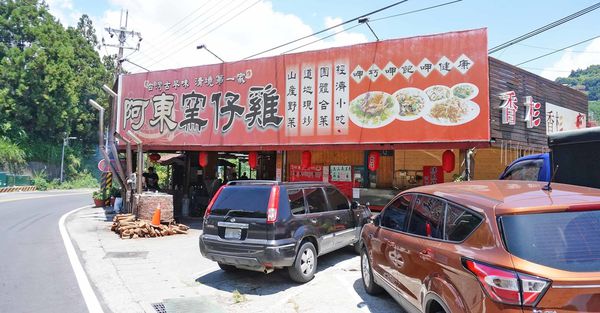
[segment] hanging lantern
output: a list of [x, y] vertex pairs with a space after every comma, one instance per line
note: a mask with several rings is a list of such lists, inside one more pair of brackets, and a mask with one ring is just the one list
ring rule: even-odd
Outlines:
[[158, 161], [161, 158], [160, 154], [157, 153], [153, 153], [148, 156], [148, 157], [150, 161], [154, 163]]
[[368, 169], [373, 172], [377, 170], [379, 166], [380, 156], [380, 155], [379, 151], [371, 151], [368, 156]]
[[248, 157], [248, 159], [249, 167], [254, 170], [256, 168], [258, 157], [258, 153], [255, 151], [251, 152], [249, 152]]
[[208, 153], [204, 151], [203, 151], [199, 153], [199, 156], [198, 161], [199, 165], [203, 167], [204, 169], [208, 163]]
[[301, 168], [305, 169], [311, 166], [311, 161], [312, 155], [310, 151], [304, 151], [302, 152], [301, 161]]
[[449, 173], [453, 171], [455, 167], [455, 154], [451, 151], [453, 150], [447, 150], [443, 152], [442, 159], [442, 167], [444, 171]]

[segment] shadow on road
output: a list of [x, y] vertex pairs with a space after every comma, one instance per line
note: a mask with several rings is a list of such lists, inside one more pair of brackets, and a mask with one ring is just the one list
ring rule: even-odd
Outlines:
[[353, 287], [356, 292], [363, 301], [356, 306], [360, 308], [367, 306], [370, 312], [374, 313], [379, 312], [383, 313], [386, 312], [391, 312], [406, 313], [392, 298], [388, 293], [384, 291], [380, 294], [375, 296], [367, 294], [364, 288], [362, 278], [357, 280], [353, 283]]
[[[228, 272], [219, 269], [196, 278], [195, 282], [217, 289], [230, 292], [236, 290], [243, 294], [260, 295], [268, 295], [280, 292], [298, 284], [291, 280], [286, 269], [276, 270], [269, 274], [243, 270]], [[336, 265], [340, 262], [356, 257], [351, 248], [344, 248], [324, 255], [318, 258], [317, 270], [316, 275], [325, 270]]]

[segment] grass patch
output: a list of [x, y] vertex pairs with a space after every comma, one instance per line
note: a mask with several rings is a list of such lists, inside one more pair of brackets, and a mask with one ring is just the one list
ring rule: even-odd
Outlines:
[[232, 292], [232, 295], [234, 303], [241, 303], [247, 301], [247, 299], [245, 295], [241, 293], [240, 293], [237, 289]]

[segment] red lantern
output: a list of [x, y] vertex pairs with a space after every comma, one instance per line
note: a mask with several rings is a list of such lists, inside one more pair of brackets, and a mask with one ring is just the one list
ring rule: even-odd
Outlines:
[[257, 164], [258, 154], [257, 152], [253, 151], [254, 152], [249, 152], [248, 156], [248, 160], [249, 166], [251, 169], [255, 169]]
[[445, 150], [442, 156], [442, 167], [444, 171], [449, 173], [453, 171], [455, 167], [455, 154], [451, 151], [453, 150]]
[[379, 166], [380, 156], [380, 155], [379, 151], [371, 151], [368, 156], [368, 169], [373, 172], [377, 170]]
[[156, 161], [160, 160], [161, 156], [157, 153], [153, 153], [148, 156], [148, 157], [151, 162], [158, 162]]
[[208, 153], [203, 151], [204, 152], [200, 152], [199, 155], [198, 161], [199, 165], [203, 167], [204, 169], [208, 163]]
[[305, 169], [311, 166], [311, 161], [312, 155], [310, 151], [304, 151], [302, 152], [301, 163], [301, 168]]

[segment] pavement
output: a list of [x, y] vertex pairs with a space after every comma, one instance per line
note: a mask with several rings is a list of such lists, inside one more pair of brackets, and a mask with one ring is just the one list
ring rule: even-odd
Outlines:
[[107, 215], [103, 208], [86, 208], [70, 215], [65, 224], [97, 296], [107, 312], [187, 313], [192, 312], [307, 312], [403, 312], [387, 293], [376, 297], [365, 294], [361, 281], [360, 258], [349, 249], [344, 249], [319, 257], [316, 277], [306, 284], [296, 284], [289, 279], [286, 270], [277, 270], [270, 274], [246, 271], [228, 273], [219, 269], [216, 263], [202, 257], [198, 248], [198, 239], [201, 233], [201, 223], [200, 219], [180, 221], [192, 227], [187, 234], [156, 238], [120, 239], [117, 234], [110, 231], [113, 215]]

